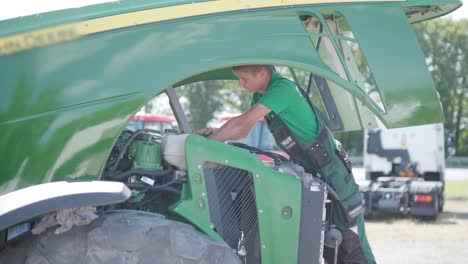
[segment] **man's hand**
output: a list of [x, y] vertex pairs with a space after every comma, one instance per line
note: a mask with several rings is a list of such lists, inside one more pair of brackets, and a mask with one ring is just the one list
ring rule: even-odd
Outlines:
[[209, 136], [217, 130], [218, 129], [210, 128], [202, 128], [204, 129], [195, 130], [194, 132], [199, 135], [201, 135], [205, 137], [208, 137]]

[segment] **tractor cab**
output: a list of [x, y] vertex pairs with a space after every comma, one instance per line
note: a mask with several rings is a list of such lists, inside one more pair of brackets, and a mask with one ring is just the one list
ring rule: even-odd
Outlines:
[[[443, 117], [439, 100], [411, 24], [447, 14], [462, 5], [459, 0], [333, 0], [261, 1], [239, 0], [221, 0], [133, 1], [123, 0], [0, 21], [0, 88], [0, 149], [2, 153], [0, 183], [0, 249], [0, 258], [7, 263], [30, 262], [39, 259], [76, 259], [118, 263], [145, 261], [209, 263], [264, 263], [322, 263], [324, 246], [337, 247], [330, 218], [330, 198], [339, 199], [333, 189], [322, 180], [304, 171], [301, 166], [277, 156], [275, 166], [267, 166], [259, 160], [255, 149], [212, 141], [192, 133], [192, 127], [181, 105], [183, 98], [177, 94], [182, 85], [211, 80], [236, 80], [231, 66], [254, 64], [272, 65], [301, 87], [319, 109], [329, 129], [336, 132], [374, 128], [379, 120], [387, 129], [443, 122]], [[154, 129], [144, 128], [134, 132], [124, 129], [131, 119], [151, 98], [165, 94], [180, 131], [163, 134]], [[84, 206], [88, 217], [97, 213], [101, 219], [57, 237], [51, 231], [38, 240], [28, 232], [43, 219], [56, 219], [57, 214], [76, 214]], [[192, 103], [204, 104], [204, 96], [197, 96]], [[14, 239], [26, 246], [10, 247]]]

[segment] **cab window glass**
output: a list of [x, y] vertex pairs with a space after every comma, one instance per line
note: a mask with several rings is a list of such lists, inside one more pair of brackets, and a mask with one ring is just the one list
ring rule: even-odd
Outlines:
[[328, 27], [336, 40], [342, 55], [344, 59], [351, 78], [362, 90], [366, 92], [373, 101], [385, 112], [385, 108], [382, 103], [381, 96], [370, 68], [362, 50], [359, 45], [358, 41], [356, 40], [351, 28], [345, 17], [339, 12], [332, 10], [323, 10], [321, 13], [324, 18], [327, 22]]
[[[360, 47], [346, 18], [339, 12], [332, 10], [322, 10], [320, 14], [322, 20], [315, 14], [304, 15], [300, 17], [303, 23], [305, 29], [309, 34], [312, 42], [319, 56], [326, 65], [343, 79], [348, 81], [352, 81], [364, 91], [365, 91], [378, 107], [385, 111], [378, 88], [366, 59]], [[315, 101], [314, 102], [320, 108], [319, 102]], [[322, 22], [326, 22], [326, 26]]]

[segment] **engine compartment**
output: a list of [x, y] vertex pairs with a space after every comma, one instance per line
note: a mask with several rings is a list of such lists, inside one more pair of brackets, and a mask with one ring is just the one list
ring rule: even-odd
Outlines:
[[[159, 132], [155, 130], [143, 129], [135, 131], [124, 130], [111, 151], [102, 176], [102, 180], [123, 182], [131, 191], [131, 197], [123, 203], [108, 206], [103, 210], [122, 209], [132, 209], [160, 213], [171, 219], [189, 222], [210, 236], [222, 239], [248, 263], [258, 263], [265, 258], [260, 237], [263, 228], [281, 223], [285, 229], [298, 230], [291, 233], [289, 238], [285, 238], [283, 231], [277, 230], [270, 235], [280, 236], [285, 241], [289, 240], [298, 242], [297, 234], [302, 233], [309, 237], [323, 237], [319, 240], [314, 240], [313, 249], [301, 250], [305, 254], [311, 254], [320, 259], [324, 243], [323, 236], [331, 226], [326, 222], [331, 205], [330, 200], [326, 198], [328, 192], [332, 197], [334, 192], [321, 180], [304, 171], [303, 167], [289, 161], [283, 156], [243, 144], [234, 142], [226, 144], [205, 139], [187, 134], [178, 135], [172, 131]], [[302, 222], [315, 221], [320, 224], [308, 227], [303, 233], [297, 223]], [[307, 195], [315, 202], [303, 204], [301, 195]], [[263, 162], [257, 155], [268, 155], [273, 161]], [[294, 194], [287, 190], [298, 190]], [[300, 246], [307, 244], [300, 242]]]
[[[181, 184], [186, 182], [186, 167], [173, 162], [174, 158], [169, 154], [163, 155], [164, 152], [171, 153], [171, 151], [180, 149], [180, 146], [173, 144], [162, 144], [165, 138], [176, 135], [173, 131], [167, 131], [163, 133], [159, 131], [150, 129], [144, 129], [133, 131], [126, 129], [121, 133], [110, 154], [105, 166], [102, 176], [102, 180], [117, 181], [122, 182], [129, 187], [132, 192], [130, 199], [121, 204], [115, 205], [112, 207], [156, 212], [164, 214], [169, 214], [167, 208], [179, 199], [181, 194]], [[179, 158], [185, 159], [184, 153], [179, 151], [176, 156], [180, 156]]]
[[[131, 198], [124, 203], [112, 207], [150, 211], [165, 214], [170, 214], [168, 208], [180, 199], [183, 184], [187, 182], [187, 163], [185, 153], [185, 145], [188, 134], [176, 134], [176, 130], [170, 129], [163, 132], [150, 129], [142, 129], [134, 131], [126, 129], [121, 133], [113, 148], [105, 165], [101, 180], [123, 182], [132, 192]], [[312, 176], [304, 171], [304, 168], [275, 153], [266, 151], [244, 144], [230, 141], [229, 145], [248, 150], [253, 154], [269, 156], [273, 161], [263, 162], [264, 166], [272, 168], [278, 172], [290, 175], [300, 180], [311, 182]], [[233, 186], [234, 190], [240, 186]]]

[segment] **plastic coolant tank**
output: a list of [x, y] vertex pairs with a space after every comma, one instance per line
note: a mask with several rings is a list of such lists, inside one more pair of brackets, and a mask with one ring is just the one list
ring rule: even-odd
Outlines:
[[163, 157], [166, 162], [174, 166], [180, 170], [187, 170], [187, 166], [185, 156], [185, 145], [186, 139], [189, 134], [183, 134], [181, 135], [168, 135], [164, 137], [162, 143], [162, 147]]

